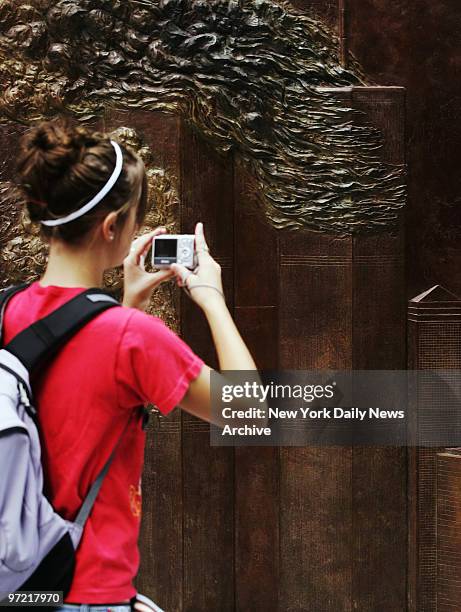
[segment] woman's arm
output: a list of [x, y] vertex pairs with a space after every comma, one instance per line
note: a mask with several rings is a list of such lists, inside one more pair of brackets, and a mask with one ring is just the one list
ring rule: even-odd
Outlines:
[[225, 302], [223, 298], [218, 298], [217, 303], [207, 305], [204, 309], [204, 313], [208, 321], [212, 335], [218, 358], [219, 364], [221, 370], [257, 370], [257, 367], [234, 322]]
[[[196, 245], [199, 261], [199, 266], [194, 274], [182, 266], [177, 264], [171, 266], [178, 280], [178, 285], [186, 285], [192, 298], [202, 309], [207, 319], [211, 331], [221, 370], [240, 370], [257, 371], [257, 367], [234, 322], [225, 302], [222, 292], [221, 269], [219, 265], [210, 255], [204, 237], [202, 224], [197, 224], [196, 231]], [[226, 424], [230, 425], [253, 424], [260, 426], [266, 426], [267, 418], [263, 419], [223, 420], [218, 414], [211, 414], [210, 381], [212, 368], [205, 365], [196, 379], [192, 381], [180, 405], [182, 409], [202, 419], [222, 427]], [[235, 399], [231, 407], [243, 409], [249, 407], [248, 400], [240, 400], [240, 407]], [[229, 384], [225, 377], [221, 374], [221, 384]], [[256, 374], [251, 377], [259, 381], [259, 376]], [[267, 409], [266, 404], [260, 404], [260, 408]], [[219, 377], [219, 372], [214, 374]]]
[[[241, 337], [222, 297], [220, 302], [204, 311], [210, 326], [221, 370], [257, 370], [256, 364]], [[204, 365], [198, 377], [190, 383], [188, 390], [179, 405], [182, 409], [202, 419], [222, 427], [226, 424], [231, 425], [238, 425], [243, 424], [265, 426], [267, 419], [245, 419], [243, 423], [236, 420], [232, 421], [220, 419], [218, 414], [211, 414], [211, 369], [208, 365]], [[241, 402], [240, 409], [248, 408], [248, 400]], [[228, 384], [225, 376], [221, 375], [221, 384]], [[233, 400], [233, 408], [239, 408], [237, 400]], [[220, 376], [216, 372], [214, 376]], [[260, 408], [266, 408], [262, 404]]]

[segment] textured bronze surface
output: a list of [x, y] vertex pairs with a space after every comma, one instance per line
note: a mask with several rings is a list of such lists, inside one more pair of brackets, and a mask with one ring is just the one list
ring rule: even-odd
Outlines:
[[[280, 448], [275, 470], [279, 484], [277, 528], [276, 557], [268, 556], [268, 572], [278, 574], [279, 610], [333, 612], [403, 612], [406, 608], [407, 529], [406, 524], [406, 449], [397, 447], [358, 446], [351, 448]], [[264, 236], [260, 277], [253, 274], [253, 295], [259, 286], [269, 284], [273, 292], [264, 289], [264, 305], [274, 304], [277, 308], [276, 351], [266, 353], [268, 357], [277, 355], [279, 369], [311, 370], [346, 369], [358, 370], [401, 369], [405, 367], [405, 290], [403, 270], [404, 239], [402, 234], [363, 234], [342, 239], [327, 234], [276, 231], [278, 246], [272, 249], [278, 256], [278, 265], [270, 266], [266, 238], [252, 220], [253, 235]], [[403, 159], [403, 92], [395, 88], [366, 87], [347, 92], [337, 90], [337, 96], [350, 95], [351, 103], [366, 111], [366, 119], [383, 130], [385, 144], [380, 153], [395, 164]], [[250, 289], [238, 298], [256, 305]], [[266, 464], [269, 475], [274, 465], [269, 457]], [[265, 508], [265, 519], [269, 529], [272, 525]], [[259, 508], [253, 495], [252, 508]], [[257, 609], [247, 604], [242, 610]], [[259, 347], [268, 341], [259, 339]], [[236, 254], [241, 246], [237, 240]]]
[[[441, 509], [445, 515], [450, 506], [455, 507], [458, 501], [447, 486], [438, 487], [439, 470], [442, 448], [420, 446], [409, 449], [409, 552], [408, 587], [409, 591], [408, 612], [433, 612], [447, 609], [438, 599], [438, 590], [448, 595], [452, 587], [447, 580], [447, 558], [443, 568], [439, 562], [439, 553], [447, 554], [446, 537], [448, 529], [445, 521], [437, 519]], [[408, 302], [408, 369], [434, 371], [457, 371], [461, 366], [461, 302], [458, 297], [438, 284]], [[411, 426], [416, 430], [419, 418], [430, 410], [439, 410], [442, 418], [445, 411], [452, 409], [440, 393], [433, 399], [422, 377], [410, 407]], [[444, 468], [443, 478], [446, 484], [457, 479], [458, 462], [450, 462], [451, 476]], [[459, 531], [453, 522], [453, 536]], [[438, 539], [442, 527], [442, 539]], [[460, 606], [449, 609], [457, 610]]]
[[439, 283], [461, 295], [461, 276], [459, 262], [461, 234], [461, 174], [459, 168], [459, 149], [461, 138], [460, 106], [461, 98], [461, 14], [459, 0], [420, 0], [416, 3], [405, 0], [348, 0], [347, 30], [350, 50], [359, 61], [368, 78], [382, 85], [400, 85], [406, 88], [406, 160], [408, 167], [408, 206], [406, 212], [408, 261], [407, 276], [408, 281], [407, 296], [411, 298], [433, 284]]
[[219, 152], [233, 149], [256, 177], [266, 214], [276, 227], [302, 227], [340, 234], [377, 230], [395, 226], [397, 213], [404, 203], [402, 166], [382, 163], [377, 154], [382, 142], [380, 132], [371, 126], [354, 124], [355, 111], [345, 107], [320, 86], [344, 86], [364, 84], [359, 68], [352, 60], [348, 71], [338, 64], [338, 39], [319, 21], [297, 14], [287, 6], [266, 0], [241, 1], [195, 0], [135, 0], [127, 1], [87, 0], [31, 1], [27, 3], [5, 0], [0, 6], [0, 80], [5, 88], [0, 99], [0, 114], [12, 121], [29, 121], [67, 111], [83, 119], [98, 117], [107, 105], [174, 111], [191, 121]]
[[437, 553], [436, 557], [437, 563], [437, 612], [452, 612], [460, 609], [461, 595], [461, 585], [459, 579], [461, 572], [461, 559], [459, 553], [461, 541], [461, 448], [450, 448], [437, 455], [437, 489], [436, 528]]

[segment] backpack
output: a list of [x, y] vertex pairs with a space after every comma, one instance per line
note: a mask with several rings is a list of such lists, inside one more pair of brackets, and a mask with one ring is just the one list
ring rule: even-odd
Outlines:
[[[75, 554], [86, 522], [124, 431], [103, 468], [92, 485], [74, 521], [67, 520], [57, 514], [43, 493], [44, 480], [41, 459], [37, 414], [30, 382], [30, 374], [40, 365], [44, 366], [69, 339], [89, 321], [108, 308], [121, 305], [109, 292], [98, 288], [90, 288], [77, 295], [45, 317], [37, 321], [14, 337], [6, 346], [0, 349], [0, 463], [2, 470], [0, 481], [0, 600], [8, 593], [16, 591], [62, 591], [65, 597], [70, 589], [75, 567]], [[30, 284], [24, 283], [0, 291], [0, 347], [2, 347], [2, 331], [5, 308], [10, 298]]]

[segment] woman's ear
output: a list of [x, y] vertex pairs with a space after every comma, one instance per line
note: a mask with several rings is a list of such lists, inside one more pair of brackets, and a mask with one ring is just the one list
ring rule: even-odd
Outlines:
[[117, 212], [110, 212], [105, 218], [102, 224], [101, 229], [102, 234], [104, 239], [110, 242], [112, 242], [115, 238], [116, 233], [117, 229]]

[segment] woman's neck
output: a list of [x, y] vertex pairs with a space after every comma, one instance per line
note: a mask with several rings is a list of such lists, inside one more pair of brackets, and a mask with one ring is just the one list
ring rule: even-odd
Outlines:
[[50, 248], [46, 270], [39, 281], [42, 286], [53, 285], [67, 287], [91, 287], [102, 286], [103, 282], [104, 267], [104, 259], [94, 252], [88, 250], [72, 248], [66, 245], [53, 241], [50, 246]]

